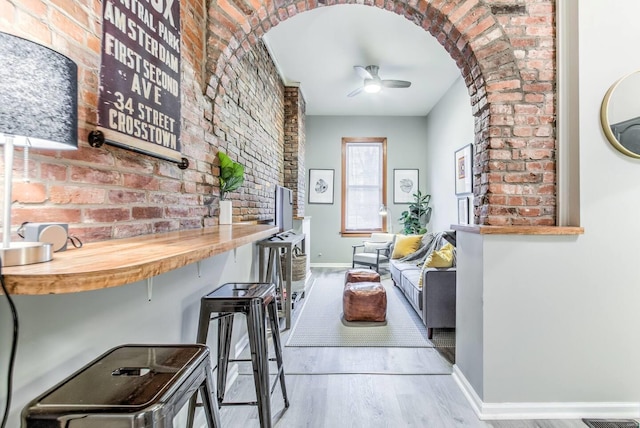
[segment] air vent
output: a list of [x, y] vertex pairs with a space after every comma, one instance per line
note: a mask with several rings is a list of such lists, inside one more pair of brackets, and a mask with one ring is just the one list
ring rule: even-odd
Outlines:
[[595, 428], [638, 428], [639, 426], [638, 422], [634, 420], [618, 420], [596, 419], [583, 419], [583, 421], [588, 427]]

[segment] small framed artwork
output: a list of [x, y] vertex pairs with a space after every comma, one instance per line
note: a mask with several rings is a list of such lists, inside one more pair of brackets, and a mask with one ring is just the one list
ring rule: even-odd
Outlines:
[[393, 200], [395, 204], [408, 204], [414, 201], [413, 194], [417, 193], [418, 189], [419, 169], [394, 169], [393, 172], [394, 193]]
[[469, 224], [469, 197], [465, 196], [458, 198], [458, 224], [464, 225]]
[[309, 204], [334, 204], [334, 169], [309, 169]]
[[471, 193], [473, 191], [472, 182], [473, 173], [472, 168], [472, 145], [470, 144], [458, 149], [455, 153], [455, 191], [456, 195]]

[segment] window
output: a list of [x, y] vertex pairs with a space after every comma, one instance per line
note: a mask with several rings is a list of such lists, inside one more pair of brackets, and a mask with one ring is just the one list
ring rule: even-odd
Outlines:
[[381, 205], [386, 205], [386, 138], [342, 138], [342, 227], [341, 234], [346, 235], [366, 235], [372, 232], [386, 231], [386, 223], [379, 213]]

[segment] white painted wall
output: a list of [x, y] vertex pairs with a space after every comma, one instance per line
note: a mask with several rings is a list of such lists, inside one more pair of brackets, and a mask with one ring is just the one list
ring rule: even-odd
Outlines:
[[[427, 193], [432, 195], [431, 204], [433, 210], [430, 231], [450, 230], [450, 225], [458, 222], [458, 197], [455, 193], [454, 152], [463, 146], [474, 143], [474, 120], [472, 113], [470, 98], [462, 77], [456, 80], [443, 97], [431, 111], [427, 117], [427, 166], [426, 171], [427, 175], [426, 184]], [[471, 200], [468, 206], [472, 206], [473, 194], [465, 196]], [[473, 216], [470, 216], [470, 222], [473, 223]]]
[[[154, 278], [152, 300], [148, 302], [146, 281], [118, 287], [72, 294], [35, 296], [13, 296], [20, 322], [19, 341], [14, 377], [14, 390], [11, 412], [7, 427], [19, 427], [20, 410], [31, 400], [112, 347], [129, 343], [193, 343], [196, 337], [200, 298], [223, 283], [250, 281], [257, 279], [257, 252], [251, 244], [201, 262], [201, 277], [198, 276], [196, 263]], [[4, 404], [9, 344], [12, 330], [9, 308], [3, 296], [0, 296], [0, 342], [7, 348], [0, 352], [0, 398]], [[211, 328], [208, 342], [215, 356], [215, 329]], [[246, 329], [238, 328], [234, 330], [234, 337], [243, 336]]]
[[421, 117], [360, 117], [308, 116], [306, 122], [306, 158], [305, 163], [307, 169], [335, 169], [334, 205], [306, 204], [305, 215], [312, 217], [311, 230], [313, 241], [310, 247], [311, 255], [311, 263], [322, 264], [351, 263], [352, 255], [352, 245], [361, 243], [363, 238], [344, 238], [339, 234], [341, 226], [341, 146], [343, 137], [387, 137], [387, 199], [391, 212], [391, 219], [395, 220], [393, 227], [393, 232], [399, 232], [401, 227], [396, 221], [408, 205], [393, 204], [393, 192], [392, 181], [394, 168], [419, 168], [419, 188], [424, 191], [427, 178], [427, 128], [425, 118]]
[[[579, 108], [580, 146], [580, 219], [586, 233], [580, 236], [515, 236], [483, 235], [479, 237], [457, 232], [460, 245], [471, 249], [458, 253], [459, 280], [478, 273], [482, 276], [469, 283], [458, 282], [459, 298], [477, 293], [472, 287], [479, 287], [483, 296], [472, 311], [482, 311], [482, 331], [471, 337], [460, 336], [465, 342], [480, 340], [481, 346], [459, 342], [459, 368], [484, 403], [488, 414], [516, 412], [525, 417], [540, 412], [549, 416], [640, 416], [640, 342], [637, 338], [640, 327], [640, 273], [637, 260], [640, 248], [640, 223], [637, 217], [640, 162], [621, 154], [608, 143], [601, 129], [599, 111], [602, 99], [609, 86], [620, 77], [638, 68], [639, 63], [634, 53], [640, 33], [636, 18], [640, 13], [640, 3], [634, 0], [616, 0], [609, 2], [579, 2], [580, 86]], [[468, 258], [478, 251], [482, 253], [481, 267]], [[475, 359], [482, 359], [481, 368], [474, 364]]]
[[457, 232], [456, 254], [457, 260], [456, 285], [456, 367], [463, 372], [467, 380], [478, 395], [483, 399], [484, 361], [483, 332], [484, 328], [483, 297], [483, 266], [484, 268], [482, 237], [478, 234], [463, 234]]

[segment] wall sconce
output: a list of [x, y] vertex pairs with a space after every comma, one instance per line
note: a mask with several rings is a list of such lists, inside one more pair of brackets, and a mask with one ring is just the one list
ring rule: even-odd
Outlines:
[[3, 240], [0, 255], [3, 266], [16, 266], [52, 260], [51, 244], [36, 242], [11, 243], [11, 218], [13, 159], [14, 146], [39, 149], [60, 150], [76, 150], [78, 145], [77, 124], [77, 65], [67, 57], [46, 47], [19, 37], [0, 32], [0, 57], [2, 61], [0, 68], [0, 145], [4, 145], [4, 193], [3, 216]]

